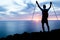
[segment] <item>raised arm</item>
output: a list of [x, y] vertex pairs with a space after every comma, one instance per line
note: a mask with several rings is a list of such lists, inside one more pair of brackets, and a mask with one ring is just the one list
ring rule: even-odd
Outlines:
[[51, 8], [52, 4], [52, 2], [50, 2], [50, 8], [49, 6], [48, 10]]
[[37, 1], [36, 2], [36, 3], [41, 10], [42, 10], [42, 9], [39, 5]]

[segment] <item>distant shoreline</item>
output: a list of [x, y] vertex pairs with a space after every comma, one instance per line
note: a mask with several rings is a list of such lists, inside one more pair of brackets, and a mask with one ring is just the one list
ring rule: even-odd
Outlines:
[[[35, 21], [33, 20], [0, 20], [1, 21]], [[50, 21], [60, 21], [60, 20], [47, 20]], [[40, 19], [39, 21], [41, 21]]]

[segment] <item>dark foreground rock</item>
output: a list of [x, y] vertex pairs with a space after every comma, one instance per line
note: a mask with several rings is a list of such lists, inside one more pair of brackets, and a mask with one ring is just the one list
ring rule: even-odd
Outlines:
[[45, 39], [43, 40], [49, 40], [58, 39], [56, 40], [60, 39], [60, 29], [58, 30], [53, 30], [50, 32], [38, 32], [26, 33], [26, 32], [22, 34], [20, 34], [8, 35], [8, 36], [4, 38], [0, 38], [0, 40], [38, 40], [43, 39], [41, 40]]

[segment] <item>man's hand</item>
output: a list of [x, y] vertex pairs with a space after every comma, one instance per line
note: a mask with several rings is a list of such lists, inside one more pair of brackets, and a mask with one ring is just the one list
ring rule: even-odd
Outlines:
[[49, 3], [52, 5], [52, 2]]
[[36, 3], [38, 4], [37, 0]]

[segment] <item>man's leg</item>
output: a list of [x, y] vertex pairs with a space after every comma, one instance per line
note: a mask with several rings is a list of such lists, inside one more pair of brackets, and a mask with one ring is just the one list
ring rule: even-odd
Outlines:
[[42, 23], [42, 28], [44, 33], [45, 32], [44, 25], [43, 21]]
[[46, 24], [48, 29], [48, 33], [50, 30], [49, 25], [47, 20]]

